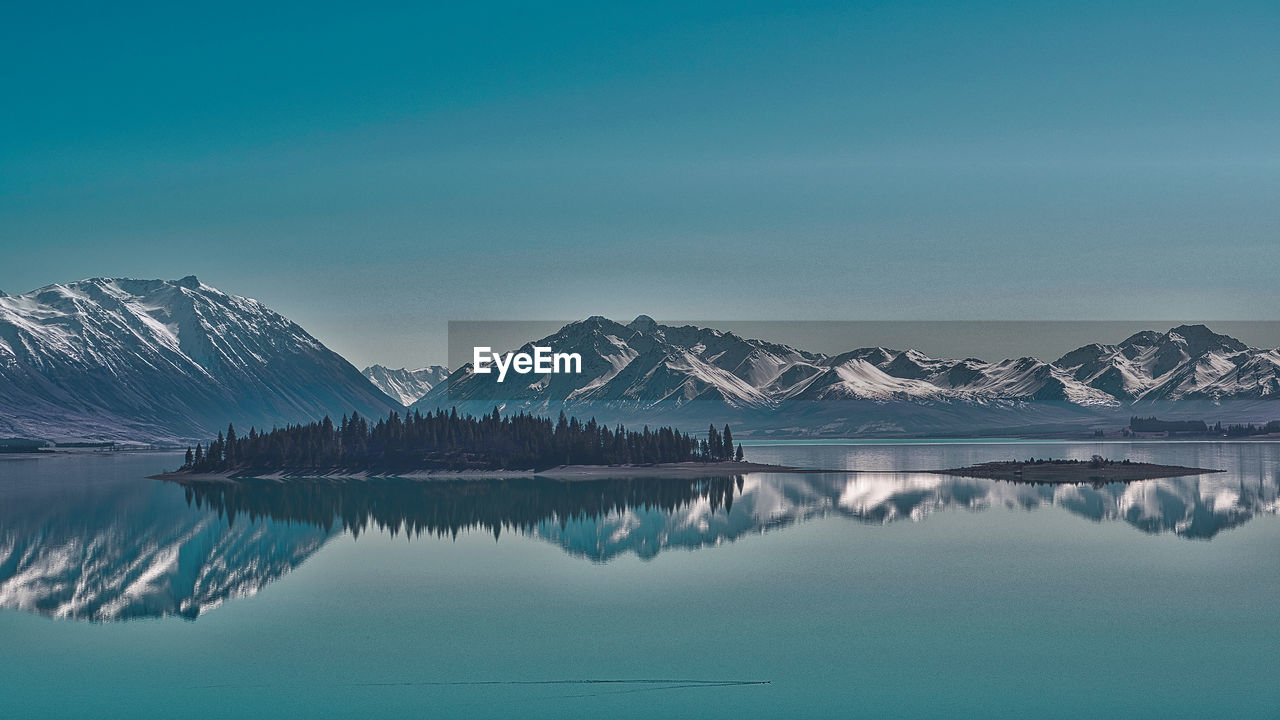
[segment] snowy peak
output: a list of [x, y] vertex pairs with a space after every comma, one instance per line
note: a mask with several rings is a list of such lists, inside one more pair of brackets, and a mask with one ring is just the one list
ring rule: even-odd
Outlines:
[[0, 298], [0, 405], [22, 409], [0, 416], [0, 433], [50, 438], [78, 438], [174, 440], [206, 436], [229, 421], [261, 427], [310, 420], [354, 410], [381, 415], [398, 406], [361, 376], [356, 369], [294, 323], [253, 299], [226, 294], [190, 276], [177, 281], [100, 278], [47, 286], [22, 295]]
[[1024, 422], [1004, 411], [1033, 409], [1037, 417], [1085, 418], [1130, 405], [1198, 401], [1270, 400], [1280, 398], [1280, 350], [1259, 350], [1198, 324], [1137, 333], [1116, 344], [1091, 343], [1048, 363], [1030, 356], [996, 361], [936, 358], [914, 349], [863, 347], [833, 357], [704, 327], [664, 325], [643, 314], [625, 325], [598, 315], [570, 323], [551, 335], [516, 348], [528, 352], [534, 344], [582, 356], [582, 373], [510, 376], [500, 385], [495, 374], [473, 374], [468, 364], [449, 373], [441, 367], [396, 370], [374, 365], [361, 373], [297, 325], [255, 300], [224, 293], [189, 275], [177, 281], [102, 278], [52, 285], [18, 296], [0, 296], [0, 407], [17, 410], [0, 414], [0, 435], [61, 438], [180, 440], [210, 436], [231, 420], [241, 429], [336, 417], [354, 410], [376, 417], [411, 406], [427, 410], [456, 406], [467, 412], [518, 411], [553, 415], [561, 410], [616, 419], [671, 422], [704, 417], [757, 418], [757, 425], [837, 433], [872, 427], [900, 433], [903, 417], [930, 431], [976, 427], [977, 414], [1001, 412], [998, 428]]
[[[1202, 399], [1216, 401], [1230, 398], [1257, 399], [1275, 397], [1270, 389], [1277, 380], [1274, 367], [1266, 358], [1273, 352], [1254, 349], [1234, 338], [1214, 332], [1203, 324], [1177, 326], [1164, 333], [1145, 331], [1134, 334], [1117, 345], [1086, 345], [1059, 358], [1055, 364], [1086, 385], [1126, 401], [1175, 401], [1185, 399]], [[1239, 370], [1247, 366], [1242, 378]]]
[[817, 401], [843, 403], [948, 408], [943, 415], [961, 419], [960, 408], [1019, 408], [1055, 406], [1076, 413], [1110, 412], [1137, 401], [1280, 397], [1280, 351], [1258, 351], [1202, 325], [1181, 325], [1166, 332], [1144, 331], [1115, 344], [1092, 343], [1072, 351], [1050, 363], [1029, 356], [995, 361], [936, 358], [911, 348], [863, 347], [830, 357], [710, 328], [662, 325], [643, 315], [625, 326], [598, 315], [569, 325], [535, 343], [583, 355], [583, 374], [528, 377], [515, 385], [498, 386], [490, 376], [475, 376], [463, 367], [419, 402], [426, 410], [455, 404], [479, 413], [499, 405], [504, 411], [596, 413], [661, 417], [662, 412], [692, 408], [728, 411], [757, 411], [773, 417], [788, 413], [814, 414]]
[[1189, 357], [1198, 357], [1210, 352], [1229, 353], [1241, 352], [1249, 349], [1245, 344], [1234, 338], [1212, 332], [1209, 328], [1201, 324], [1195, 325], [1181, 325], [1170, 330], [1159, 341], [1180, 346]]
[[[460, 404], [470, 409], [498, 406], [513, 411], [548, 412], [599, 405], [610, 408], [639, 411], [695, 405], [711, 407], [767, 409], [773, 405], [773, 394], [766, 389], [796, 367], [810, 366], [822, 357], [782, 345], [754, 340], [708, 328], [660, 325], [644, 314], [625, 326], [598, 315], [568, 325], [551, 335], [518, 348], [528, 353], [533, 345], [552, 347], [557, 352], [576, 352], [582, 356], [582, 374], [570, 375], [523, 376], [520, 382], [498, 384], [493, 375], [474, 375], [466, 365], [424, 396], [416, 406], [426, 410]], [[800, 369], [801, 376], [813, 373]]]
[[971, 358], [958, 360], [932, 358], [914, 349], [901, 351], [876, 347], [859, 349], [831, 358], [833, 374], [813, 382], [802, 397], [808, 399], [847, 399], [924, 401], [954, 403], [985, 403], [995, 401], [1030, 401], [1070, 403], [1083, 406], [1103, 406], [1116, 404], [1113, 398], [1085, 386], [1052, 365], [1027, 357], [990, 363]]
[[627, 327], [641, 333], [651, 332], [657, 328], [657, 322], [652, 318], [643, 314], [636, 317]]
[[391, 369], [381, 365], [374, 365], [361, 370], [362, 374], [381, 391], [390, 397], [399, 400], [401, 404], [407, 406], [411, 405], [438, 384], [448, 378], [448, 369], [443, 366], [429, 366], [412, 370], [403, 368], [399, 369]]

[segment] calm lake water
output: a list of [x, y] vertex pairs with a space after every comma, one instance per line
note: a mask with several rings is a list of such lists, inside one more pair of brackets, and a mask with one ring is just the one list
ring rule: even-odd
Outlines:
[[[740, 478], [566, 483], [531, 480], [431, 484], [183, 486], [144, 479], [180, 463], [176, 455], [122, 454], [0, 459], [0, 711], [5, 718], [310, 716], [700, 718], [787, 717], [1172, 717], [1275, 718], [1280, 707], [1280, 520], [1276, 519], [1280, 443], [948, 442], [773, 443], [749, 446], [746, 459], [817, 468], [873, 470], [863, 474], [750, 474]], [[1031, 456], [1087, 458], [1092, 455], [1225, 469], [1226, 473], [1121, 485], [1035, 486], [929, 475], [920, 470]]]

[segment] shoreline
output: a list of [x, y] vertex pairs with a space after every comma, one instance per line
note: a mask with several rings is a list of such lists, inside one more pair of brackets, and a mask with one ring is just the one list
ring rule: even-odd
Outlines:
[[[281, 483], [292, 481], [366, 482], [390, 481], [449, 482], [494, 479], [538, 478], [564, 481], [610, 479], [690, 479], [760, 473], [856, 475], [894, 473], [886, 470], [805, 468], [746, 462], [724, 461], [712, 463], [689, 462], [645, 465], [587, 465], [559, 466], [542, 470], [433, 469], [395, 472], [301, 469], [255, 473], [247, 471], [201, 472], [173, 471], [147, 476], [152, 479], [174, 482], [208, 482], [271, 481]], [[1088, 461], [1036, 463], [997, 461], [968, 467], [933, 470], [899, 471], [940, 476], [964, 477], [1021, 483], [1068, 484], [1127, 482], [1226, 472], [1222, 470], [1157, 464], [1114, 462], [1102, 467], [1091, 467]]]

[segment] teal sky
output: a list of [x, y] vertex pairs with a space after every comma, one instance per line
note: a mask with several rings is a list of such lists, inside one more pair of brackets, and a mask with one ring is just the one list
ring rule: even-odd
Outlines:
[[358, 364], [415, 365], [444, 360], [447, 320], [654, 316], [741, 319], [1272, 319], [1280, 296], [1280, 4], [1175, 1], [1157, 3], [968, 2], [964, 3], [688, 3], [348, 4], [28, 3], [8, 9], [0, 29], [0, 287], [11, 293], [89, 276], [179, 277], [193, 273], [223, 290], [258, 297]]

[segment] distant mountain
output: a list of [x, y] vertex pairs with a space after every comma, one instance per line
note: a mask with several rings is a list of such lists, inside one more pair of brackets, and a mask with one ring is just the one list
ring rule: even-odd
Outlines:
[[447, 382], [438, 385], [415, 405], [427, 409], [454, 404], [491, 407], [496, 404], [543, 414], [569, 408], [598, 406], [624, 410], [643, 411], [705, 404], [719, 408], [769, 410], [775, 395], [788, 391], [821, 372], [824, 357], [784, 346], [694, 326], [672, 327], [659, 325], [642, 315], [627, 326], [598, 316], [567, 325], [552, 335], [518, 349], [529, 353], [533, 344], [565, 352], [579, 352], [582, 357], [582, 373], [514, 377], [514, 381], [497, 384], [494, 375], [471, 374], [469, 364], [451, 373]]
[[643, 315], [625, 325], [597, 316], [569, 324], [533, 344], [582, 355], [582, 374], [514, 375], [498, 384], [496, 374], [476, 375], [467, 364], [449, 373], [439, 366], [406, 371], [373, 366], [361, 373], [295, 324], [255, 300], [226, 294], [189, 277], [176, 281], [95, 278], [11, 296], [0, 295], [0, 436], [175, 441], [209, 437], [231, 421], [240, 429], [309, 421], [356, 411], [375, 418], [409, 406], [423, 411], [452, 407], [479, 415], [494, 408], [553, 416], [562, 410], [607, 422], [674, 424], [689, 428], [728, 422], [747, 432], [801, 435], [865, 435], [1036, 432], [1125, 420], [1128, 414], [1199, 417], [1222, 410], [1227, 421], [1269, 421], [1280, 414], [1280, 349], [1257, 349], [1197, 324], [1137, 333], [1117, 344], [1087, 344], [1051, 362], [1029, 357], [992, 361], [930, 357], [914, 349], [867, 347], [831, 356], [707, 328], [662, 325]]
[[356, 411], [378, 417], [402, 407], [377, 389], [350, 364], [292, 322], [257, 301], [224, 293], [191, 277], [175, 281], [96, 278], [42, 288], [23, 295], [0, 297], [0, 434], [56, 439], [71, 438], [170, 440], [206, 438], [231, 421], [242, 431], [317, 419]]
[[1280, 350], [1257, 350], [1229, 336], [1216, 334], [1203, 325], [1182, 325], [1163, 333], [1147, 331], [1134, 334], [1117, 345], [1088, 345], [1068, 353], [1054, 362], [1076, 380], [1125, 401], [1150, 403], [1183, 400], [1280, 399]]
[[583, 355], [583, 373], [511, 376], [501, 385], [494, 375], [471, 374], [469, 364], [457, 369], [413, 405], [422, 410], [453, 406], [478, 414], [494, 408], [548, 415], [564, 411], [606, 420], [695, 422], [732, 420], [752, 429], [815, 434], [945, 433], [1057, 427], [1120, 419], [1136, 407], [1145, 412], [1202, 409], [1228, 401], [1268, 402], [1280, 398], [1280, 350], [1259, 350], [1198, 325], [1138, 333], [1118, 345], [1086, 345], [1051, 363], [1029, 357], [994, 361], [934, 358], [914, 350], [865, 347], [831, 357], [707, 328], [664, 326], [643, 315], [626, 326], [599, 316], [569, 324], [554, 334], [518, 348], [527, 353], [534, 344]]
[[390, 369], [384, 366], [375, 364], [361, 371], [377, 388], [387, 395], [398, 400], [405, 406], [411, 405], [448, 376], [448, 368], [439, 365], [425, 367], [414, 370], [404, 369]]

